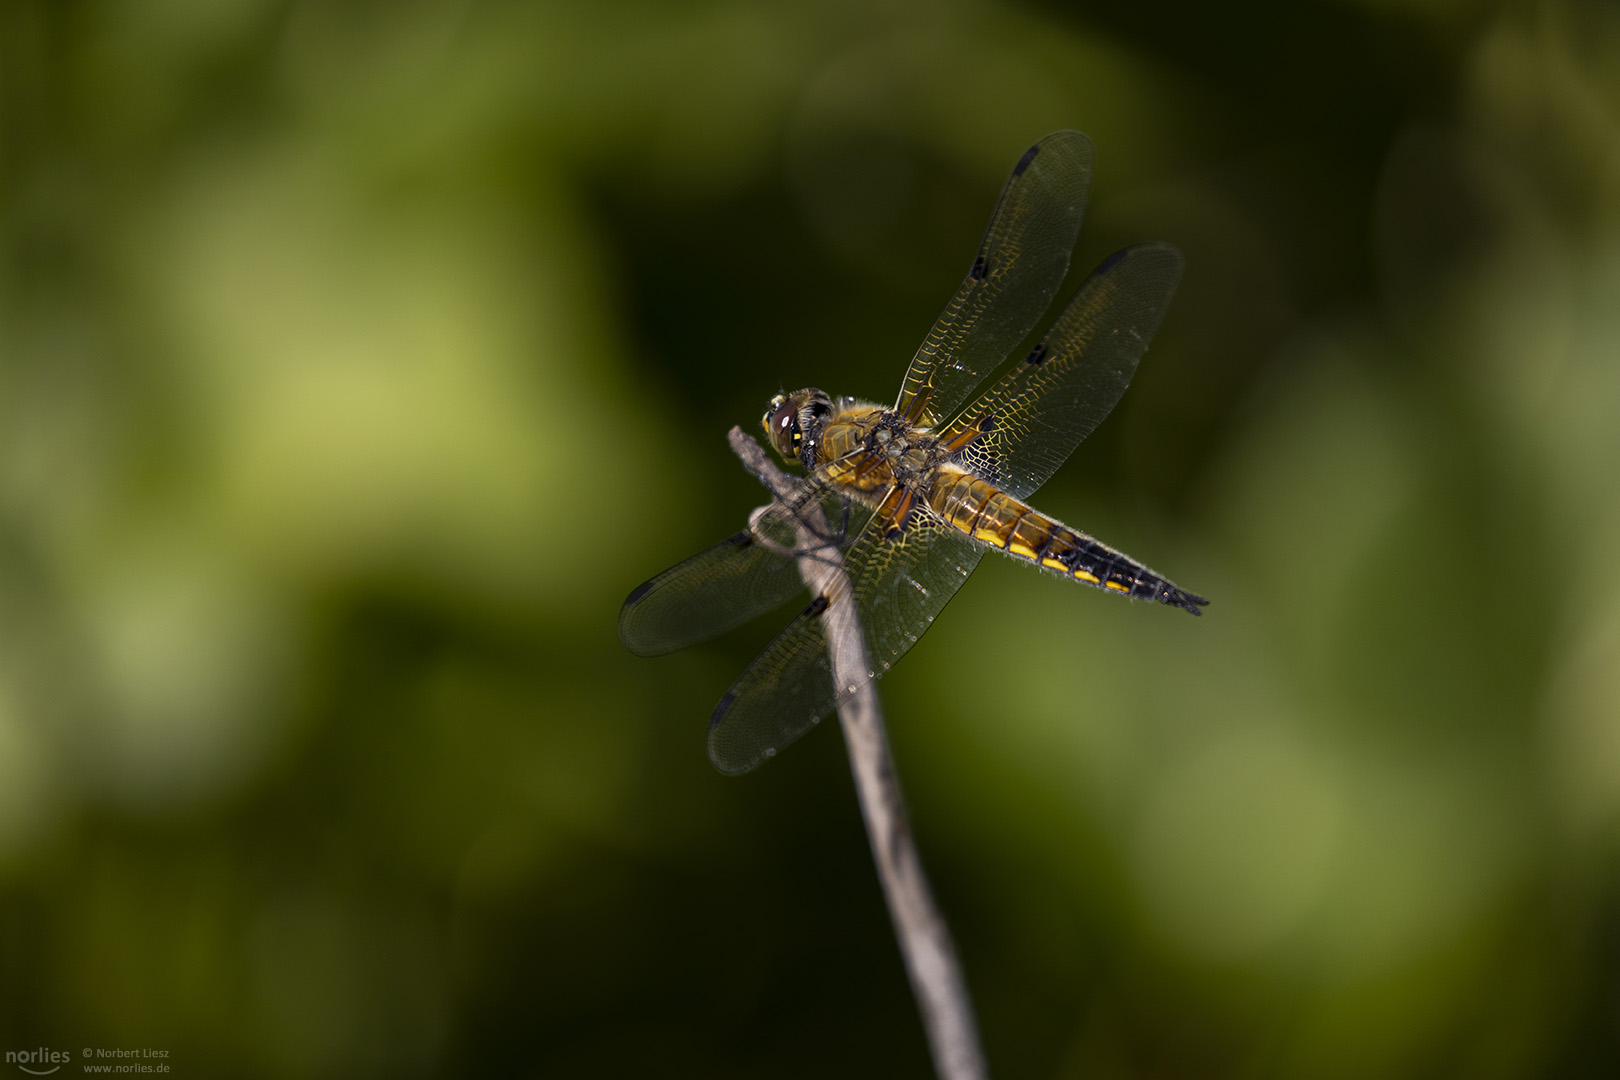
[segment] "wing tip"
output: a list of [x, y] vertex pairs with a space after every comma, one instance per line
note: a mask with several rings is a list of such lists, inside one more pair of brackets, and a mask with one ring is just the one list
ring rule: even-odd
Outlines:
[[1185, 259], [1179, 248], [1167, 241], [1146, 241], [1129, 245], [1113, 252], [1104, 258], [1093, 271], [1094, 276], [1105, 274], [1126, 259], [1142, 259], [1154, 256], [1162, 258], [1174, 265], [1179, 272], [1185, 265]]
[[730, 709], [735, 700], [735, 693], [728, 691], [720, 700], [712, 713], [709, 725], [711, 733], [722, 722], [726, 714]]
[[1026, 150], [1012, 170], [1009, 182], [1020, 178], [1043, 152], [1050, 150], [1076, 159], [1080, 167], [1089, 174], [1095, 152], [1092, 141], [1085, 133], [1071, 129], [1062, 129], [1044, 136]]
[[1106, 257], [1096, 268], [1095, 274], [1105, 274], [1129, 255], [1132, 249], [1128, 247], [1117, 250]]
[[1014, 167], [1011, 174], [1013, 178], [1021, 177], [1041, 151], [1044, 139], [1028, 148]]
[[643, 583], [631, 591], [621, 607], [618, 622], [618, 630], [621, 643], [635, 655], [646, 657], [661, 655], [661, 651], [647, 643], [640, 640], [633, 624], [638, 602], [651, 591], [658, 579], [654, 578]]
[[750, 772], [775, 756], [777, 752], [777, 747], [746, 746], [741, 754], [736, 753], [736, 732], [729, 738], [722, 738], [719, 726], [736, 700], [735, 692], [727, 692], [717, 705], [711, 718], [707, 739], [708, 755], [712, 766], [720, 773], [727, 776], [738, 776]]

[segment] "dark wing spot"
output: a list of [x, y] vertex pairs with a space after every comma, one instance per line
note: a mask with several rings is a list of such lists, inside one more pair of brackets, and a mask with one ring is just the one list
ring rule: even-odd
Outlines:
[[649, 592], [654, 584], [654, 580], [650, 580], [638, 586], [630, 593], [623, 605], [627, 607], [634, 604]]
[[728, 692], [722, 698], [716, 707], [711, 717], [710, 728], [716, 727], [723, 719], [734, 701], [735, 697], [734, 693]]
[[995, 415], [993, 411], [986, 413], [979, 421], [977, 425], [978, 429], [982, 434], [986, 434], [996, 429]]
[[752, 545], [755, 541], [753, 535], [747, 531], [742, 531], [728, 538], [727, 543], [735, 547], [741, 548], [745, 548]]
[[802, 614], [806, 617], [818, 617], [831, 605], [829, 600], [826, 596], [822, 595], [816, 597], [804, 610]]
[[1025, 359], [1026, 363], [1032, 365], [1038, 365], [1042, 363], [1046, 357], [1047, 351], [1047, 345], [1044, 340], [1034, 346]]
[[1040, 151], [1040, 146], [1036, 145], [1029, 148], [1020, 159], [1012, 171], [1012, 177], [1016, 178], [1022, 175], [1033, 161]]
[[1129, 249], [1121, 249], [1108, 256], [1097, 268], [1095, 273], [1100, 275], [1107, 272], [1121, 261], [1128, 253]]
[[984, 256], [980, 254], [976, 258], [969, 276], [976, 281], [981, 280], [986, 276], [987, 270], [987, 263]]

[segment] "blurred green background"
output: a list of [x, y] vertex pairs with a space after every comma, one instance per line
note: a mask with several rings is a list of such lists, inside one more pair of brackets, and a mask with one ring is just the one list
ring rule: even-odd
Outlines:
[[1189, 259], [1179, 297], [1124, 403], [1036, 501], [1213, 600], [1204, 619], [1108, 597], [992, 558], [882, 690], [925, 858], [957, 936], [998, 1077], [1588, 1077], [1620, 1071], [1620, 10], [1605, 0], [1344, 0], [1307, 3], [532, 3], [515, 0], [6, 0], [0, 7], [0, 1048], [157, 1047], [178, 1076], [927, 1076], [927, 1052], [876, 886], [837, 731], [819, 730], [753, 776], [725, 780], [704, 758], [706, 717], [779, 618], [665, 660], [634, 659], [616, 641], [617, 608], [632, 585], [739, 527], [762, 496], [723, 443], [777, 391], [808, 385], [890, 401], [912, 351], [966, 269], [1006, 171], [1036, 137], [1070, 126], [1093, 136], [1099, 165], [1074, 277], [1127, 241], [1172, 240]]

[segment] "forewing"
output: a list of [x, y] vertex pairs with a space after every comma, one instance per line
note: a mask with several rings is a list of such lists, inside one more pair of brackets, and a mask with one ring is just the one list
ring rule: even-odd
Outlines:
[[[910, 524], [896, 540], [887, 538], [887, 524], [876, 519], [864, 529], [844, 558], [875, 676], [886, 672], [921, 636], [975, 568], [984, 551], [963, 534], [947, 527], [919, 506]], [[811, 602], [756, 659], [718, 705], [711, 721], [708, 743], [711, 760], [719, 771], [735, 775], [755, 768], [831, 713], [852, 688], [835, 688], [818, 604]], [[850, 602], [848, 597], [828, 597], [829, 604]]]
[[1105, 259], [1092, 273], [1039, 344], [970, 407], [964, 410], [943, 434], [947, 439], [976, 425], [986, 431], [961, 454], [963, 467], [997, 484], [1017, 498], [1026, 498], [1044, 483], [1119, 402], [1166, 311], [1183, 268], [1179, 250], [1165, 243], [1146, 243], [1126, 248]]
[[1089, 138], [1078, 132], [1062, 131], [1042, 139], [1021, 158], [1005, 185], [976, 258], [966, 278], [921, 345], [906, 374], [896, 407], [909, 422], [928, 427], [953, 416], [981, 381], [1037, 324], [1064, 278], [1080, 226], [1092, 172], [1093, 152]]

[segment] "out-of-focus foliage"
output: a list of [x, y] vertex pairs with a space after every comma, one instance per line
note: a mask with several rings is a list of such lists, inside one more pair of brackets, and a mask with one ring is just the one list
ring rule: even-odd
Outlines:
[[744, 781], [721, 779], [703, 759], [704, 718], [771, 626], [656, 662], [630, 658], [615, 641], [616, 607], [632, 585], [737, 526], [760, 497], [722, 442], [776, 391], [809, 384], [884, 400], [969, 260], [1001, 178], [1035, 137], [1072, 126], [1096, 140], [1099, 167], [1078, 266], [1137, 238], [1175, 241], [1190, 263], [1178, 301], [1125, 402], [1037, 501], [1213, 599], [1205, 619], [1102, 596], [992, 559], [883, 689], [919, 832], [959, 940], [998, 1076], [1581, 1077], [1620, 1072], [1620, 570], [1620, 13], [1606, 0], [1110, 4], [161, 0], [9, 0], [0, 19], [0, 1049], [155, 1047], [179, 1076], [925, 1075], [928, 1065], [833, 731], [821, 731]]

